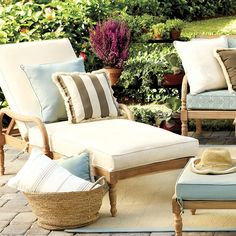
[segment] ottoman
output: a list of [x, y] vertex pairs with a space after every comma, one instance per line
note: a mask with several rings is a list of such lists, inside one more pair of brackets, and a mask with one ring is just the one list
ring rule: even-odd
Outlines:
[[191, 164], [194, 159], [190, 159], [188, 163], [180, 175], [176, 183], [175, 193], [172, 199], [172, 211], [174, 215], [175, 231], [175, 236], [182, 236], [182, 230], [183, 226], [182, 219], [181, 215], [183, 214], [185, 209], [190, 209], [193, 215], [197, 209], [236, 209], [236, 173], [227, 174], [221, 175], [202, 175], [191, 172]]

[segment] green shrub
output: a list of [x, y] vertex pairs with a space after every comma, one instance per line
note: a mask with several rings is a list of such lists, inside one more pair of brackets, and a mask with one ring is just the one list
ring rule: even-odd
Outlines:
[[148, 105], [130, 105], [129, 108], [133, 114], [136, 121], [152, 125], [159, 126], [163, 120], [166, 120], [171, 114], [171, 110], [167, 108], [167, 107], [163, 105], [154, 104], [150, 104]]
[[121, 76], [117, 87], [114, 88], [116, 96], [123, 102], [149, 103], [154, 102], [165, 103], [167, 98], [178, 95], [176, 89], [169, 90], [165, 89], [160, 85], [163, 78], [163, 74], [167, 73], [171, 71], [171, 65], [168, 64], [165, 58], [165, 55], [170, 53], [174, 50], [172, 45], [167, 46], [163, 44], [140, 44], [136, 43], [138, 44], [133, 44], [130, 50], [130, 56], [128, 60], [125, 64], [124, 70]]
[[88, 70], [96, 69], [101, 66], [100, 62], [90, 50], [89, 37], [89, 28], [96, 24], [99, 19], [107, 18], [110, 13], [111, 3], [109, 0], [89, 0], [91, 1], [82, 0], [78, 5], [77, 1], [71, 0], [62, 1], [56, 0], [51, 1], [16, 1], [12, 4], [6, 3], [1, 10], [0, 21], [0, 43], [9, 43], [38, 40], [60, 38], [66, 37], [69, 38], [77, 55], [78, 55], [80, 51], [84, 51], [88, 55], [89, 61], [87, 65]]
[[199, 19], [209, 17], [213, 17], [221, 15], [232, 15], [236, 13], [236, 7], [235, 0], [174, 0], [176, 1], [168, 0], [163, 1], [159, 0], [130, 0], [128, 1], [122, 1], [124, 6], [127, 8], [127, 13], [131, 15], [140, 15], [147, 14], [169, 18], [178, 18], [191, 20], [195, 19]]

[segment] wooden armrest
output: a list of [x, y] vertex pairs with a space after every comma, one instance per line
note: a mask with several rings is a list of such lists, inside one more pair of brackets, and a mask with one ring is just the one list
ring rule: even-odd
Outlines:
[[188, 90], [188, 85], [187, 78], [185, 75], [182, 82], [182, 86], [181, 99], [181, 108], [182, 110], [186, 110], [187, 109], [186, 106], [186, 102]]
[[132, 113], [128, 107], [124, 104], [120, 104], [119, 102], [119, 108], [123, 113], [124, 111], [124, 114], [128, 116], [126, 117], [130, 120], [134, 120], [134, 117]]
[[13, 119], [17, 121], [20, 121], [26, 123], [33, 123], [38, 127], [40, 132], [42, 136], [43, 146], [43, 152], [46, 154], [50, 154], [49, 142], [47, 132], [44, 123], [37, 117], [32, 116], [28, 116], [17, 114], [11, 111], [10, 109], [6, 108], [2, 108], [0, 111], [0, 133], [2, 134], [3, 127], [2, 126], [2, 121], [3, 117], [5, 114]]

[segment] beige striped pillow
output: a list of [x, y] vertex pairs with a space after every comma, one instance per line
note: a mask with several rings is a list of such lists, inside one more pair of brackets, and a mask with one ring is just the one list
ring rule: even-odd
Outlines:
[[76, 176], [57, 164], [58, 163], [43, 154], [40, 149], [34, 148], [31, 153], [30, 157], [18, 173], [8, 181], [7, 185], [9, 186], [25, 192], [63, 192], [82, 191], [86, 191], [91, 189], [95, 185], [90, 182]]
[[113, 92], [109, 84], [108, 79], [105, 73], [94, 73], [96, 74], [75, 72], [73, 73], [57, 73], [53, 74], [52, 79], [59, 89], [64, 100], [67, 112], [68, 121], [72, 123], [77, 123], [83, 120], [100, 118], [109, 117], [115, 117], [119, 116], [118, 105], [113, 95]]

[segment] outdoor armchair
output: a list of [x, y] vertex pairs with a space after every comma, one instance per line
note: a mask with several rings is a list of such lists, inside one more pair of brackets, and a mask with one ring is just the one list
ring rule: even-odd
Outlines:
[[[92, 164], [95, 175], [101, 176], [105, 176], [109, 186], [109, 194], [112, 216], [116, 216], [116, 185], [118, 180], [159, 171], [163, 171], [181, 168], [185, 165], [189, 158], [196, 155], [198, 151], [198, 140], [190, 137], [185, 137], [148, 125], [133, 121], [133, 117], [126, 106], [121, 104], [119, 106], [120, 112], [126, 119], [119, 117], [107, 119], [91, 120], [74, 124], [69, 123], [67, 120], [59, 121], [61, 120], [52, 121], [61, 108], [53, 112], [47, 107], [56, 101], [55, 95], [50, 101], [50, 92], [46, 93], [47, 100], [36, 95], [32, 82], [26, 75], [22, 69], [22, 65], [36, 65], [58, 63], [62, 63], [76, 59], [76, 56], [68, 39], [60, 39], [58, 40], [52, 40], [33, 42], [29, 42], [4, 45], [0, 45], [0, 68], [1, 74], [0, 81], [0, 85], [8, 102], [10, 109], [2, 109], [0, 115], [0, 167], [1, 174], [4, 174], [4, 155], [3, 146], [6, 144], [21, 149], [25, 148], [29, 152], [33, 146], [37, 146], [41, 147], [45, 154], [52, 158], [58, 158], [63, 155], [68, 156], [77, 154], [85, 148], [89, 151], [92, 159]], [[2, 119], [5, 113], [12, 118], [12, 120], [6, 132], [3, 132]], [[45, 84], [42, 72], [42, 78], [36, 87], [38, 90], [41, 85], [46, 89], [43, 90], [49, 91], [49, 86]], [[21, 138], [15, 136], [13, 129], [15, 126], [15, 121], [19, 129]], [[49, 103], [45, 109], [42, 109], [42, 102]], [[62, 68], [57, 72], [64, 72]], [[47, 122], [42, 121], [47, 117]]]
[[[236, 47], [236, 35], [227, 35], [229, 36], [224, 36], [226, 40], [226, 45], [222, 46], [215, 46], [214, 50], [210, 51], [211, 57], [214, 58], [215, 62], [218, 66], [218, 70], [213, 69], [218, 77], [221, 72], [221, 79], [226, 83], [217, 87], [203, 87], [205, 86], [201, 79], [194, 78], [196, 82], [194, 84], [190, 77], [194, 77], [184, 59], [183, 65], [186, 66], [187, 71], [190, 75], [188, 78], [187, 74], [183, 79], [182, 86], [181, 102], [182, 100], [181, 109], [182, 135], [188, 135], [188, 120], [196, 120], [196, 133], [201, 135], [202, 129], [202, 120], [221, 119], [230, 119], [234, 120], [236, 117], [236, 93], [232, 89], [232, 84], [226, 80], [228, 76], [234, 77], [235, 66], [231, 64], [233, 60], [233, 53]], [[193, 63], [189, 64], [192, 71], [202, 70], [206, 81], [211, 81], [209, 77], [211, 65], [203, 62], [205, 57], [208, 58], [210, 52], [206, 52], [204, 56], [202, 50], [196, 49], [194, 49], [199, 51], [196, 57], [199, 55], [199, 61], [196, 61], [196, 65]], [[204, 42], [204, 41], [210, 45], [213, 40], [220, 40], [220, 36], [209, 36], [209, 40], [203, 37], [185, 43], [191, 47], [191, 43]], [[218, 51], [224, 51], [228, 49], [230, 53], [225, 53], [224, 58], [220, 58]], [[191, 93], [191, 84], [194, 89], [201, 87], [202, 91], [197, 93]], [[179, 49], [179, 54], [184, 58], [185, 58], [184, 52]], [[187, 62], [191, 62], [191, 50]], [[217, 82], [210, 82], [215, 86]], [[189, 79], [191, 83], [189, 92]], [[226, 67], [228, 62], [228, 68]], [[196, 70], [196, 66], [198, 66]]]

